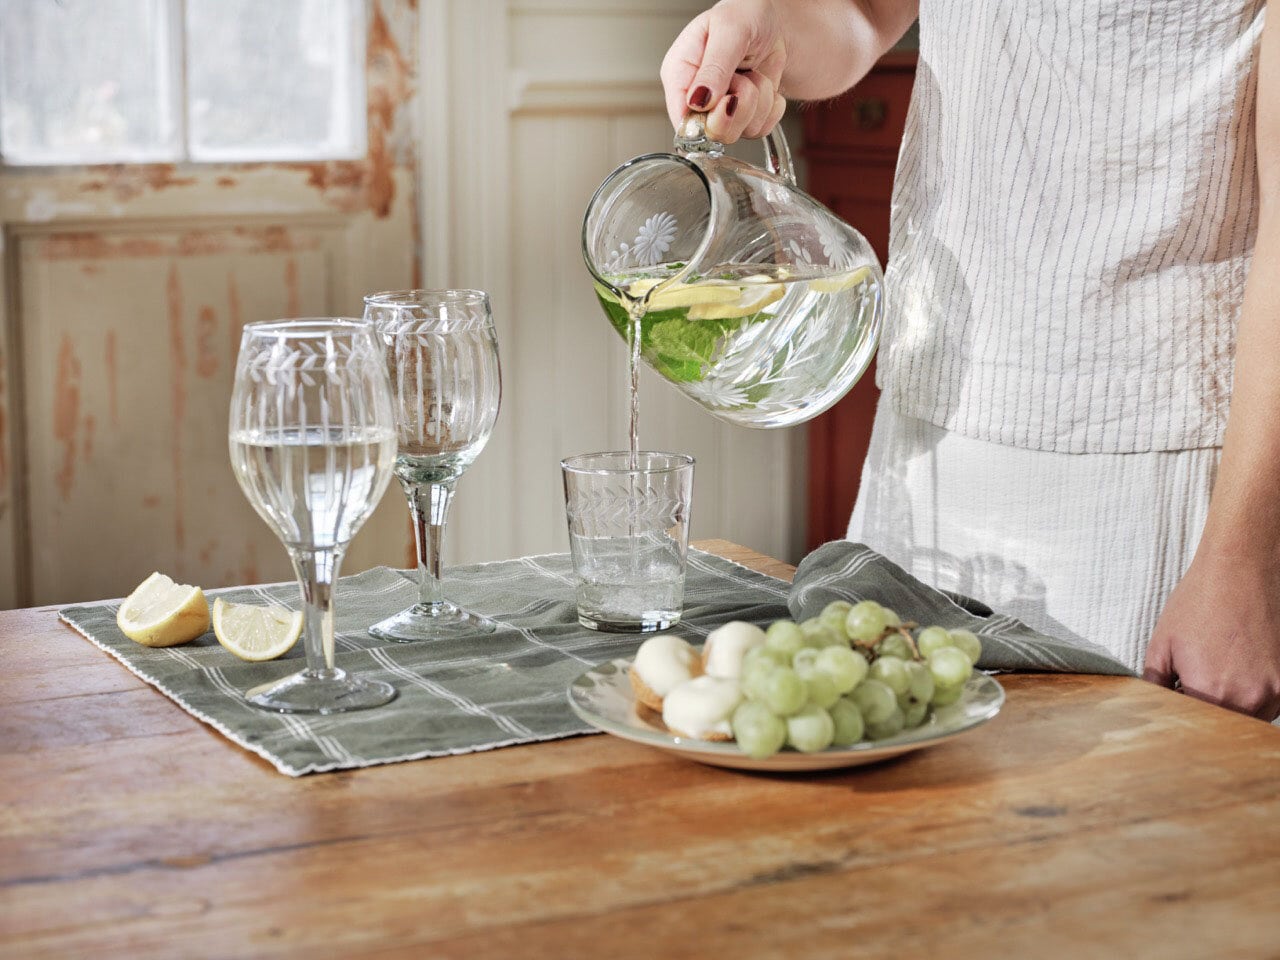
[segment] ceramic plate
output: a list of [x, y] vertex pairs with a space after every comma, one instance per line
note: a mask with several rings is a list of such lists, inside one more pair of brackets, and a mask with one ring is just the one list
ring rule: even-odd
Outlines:
[[743, 754], [734, 743], [709, 742], [674, 735], [665, 727], [659, 714], [635, 703], [627, 673], [631, 660], [617, 659], [587, 671], [572, 683], [567, 694], [571, 707], [586, 722], [609, 734], [662, 749], [702, 763], [741, 769], [780, 772], [798, 772], [841, 768], [876, 762], [908, 752], [941, 743], [978, 726], [997, 715], [1004, 701], [1004, 690], [992, 677], [979, 673], [969, 680], [959, 702], [936, 711], [924, 725], [892, 738], [809, 754], [786, 750], [760, 761]]

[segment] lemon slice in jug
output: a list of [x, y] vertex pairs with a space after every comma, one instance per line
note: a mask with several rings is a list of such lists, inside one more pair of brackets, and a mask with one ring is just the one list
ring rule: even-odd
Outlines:
[[836, 293], [841, 292], [871, 277], [871, 270], [867, 267], [862, 267], [848, 272], [814, 279], [809, 282], [810, 289], [818, 293]]
[[743, 285], [721, 288], [711, 285], [692, 288], [701, 290], [724, 289], [734, 290], [738, 295], [731, 300], [703, 299], [691, 306], [687, 314], [689, 320], [712, 319], [733, 319], [752, 315], [782, 298], [785, 293], [785, 284], [767, 281], [771, 279], [762, 275], [758, 278], [749, 276]]
[[[741, 295], [741, 286], [718, 283], [687, 284], [676, 283], [652, 295], [647, 304], [647, 311], [653, 312], [691, 307], [709, 303], [729, 303], [737, 300]], [[627, 288], [627, 295], [633, 299], [639, 299], [663, 281], [659, 278], [642, 278], [632, 282]]]

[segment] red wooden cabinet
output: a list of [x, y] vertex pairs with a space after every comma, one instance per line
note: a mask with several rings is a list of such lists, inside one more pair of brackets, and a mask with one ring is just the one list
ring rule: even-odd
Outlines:
[[[802, 150], [807, 169], [806, 190], [866, 235], [883, 264], [887, 258], [890, 202], [893, 178], [915, 71], [916, 55], [912, 53], [889, 53], [855, 88], [838, 98], [803, 108], [804, 142]], [[844, 536], [857, 491], [878, 397], [873, 366], [840, 402], [808, 425], [808, 477], [807, 548]]]

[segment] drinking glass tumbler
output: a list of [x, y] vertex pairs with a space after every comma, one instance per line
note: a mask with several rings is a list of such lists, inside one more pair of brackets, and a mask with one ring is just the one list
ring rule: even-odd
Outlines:
[[694, 464], [693, 457], [671, 453], [618, 451], [580, 455], [561, 460], [579, 623], [591, 629], [620, 632], [651, 632], [665, 629], [680, 621], [683, 603]]

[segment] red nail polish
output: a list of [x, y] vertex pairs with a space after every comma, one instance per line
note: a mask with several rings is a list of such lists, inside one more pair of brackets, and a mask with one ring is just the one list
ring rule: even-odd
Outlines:
[[737, 109], [738, 103], [738, 97], [735, 95], [731, 95], [726, 102], [725, 112], [727, 117], [732, 117]]
[[706, 107], [709, 101], [711, 94], [710, 90], [706, 85], [701, 85], [694, 89], [689, 96], [689, 105], [696, 109], [702, 109]]

